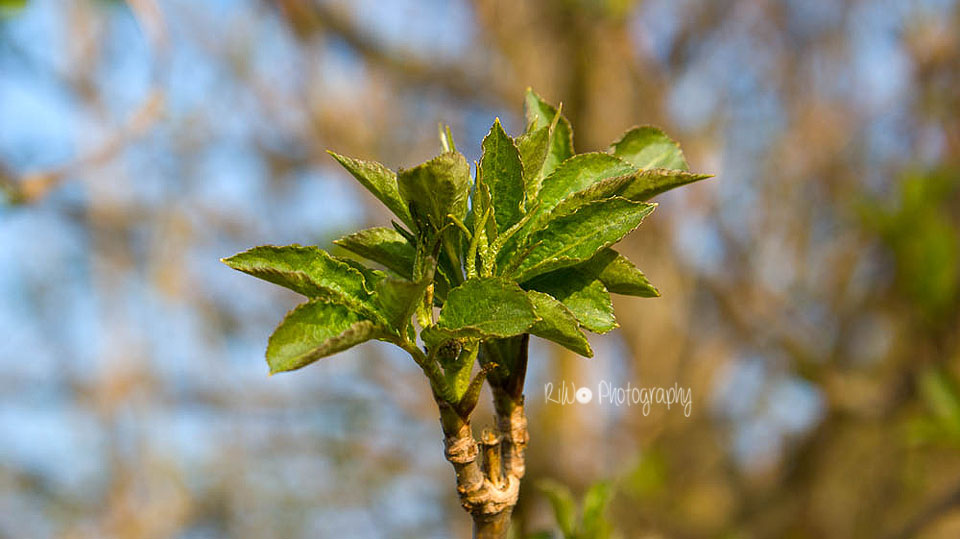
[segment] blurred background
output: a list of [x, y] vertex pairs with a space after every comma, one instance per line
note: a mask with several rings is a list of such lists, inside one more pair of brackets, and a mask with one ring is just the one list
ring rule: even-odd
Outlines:
[[[497, 115], [513, 135], [523, 130], [522, 95], [528, 85], [562, 107], [574, 126], [577, 152], [601, 150], [633, 124], [656, 123], [681, 142], [692, 168], [718, 177], [662, 196], [659, 210], [621, 246], [664, 294], [656, 299], [614, 297], [621, 329], [592, 339], [597, 357], [586, 360], [541, 341], [533, 344], [527, 388], [531, 433], [527, 478], [514, 521], [518, 536], [557, 529], [541, 481], [553, 478], [578, 497], [599, 480], [612, 486], [606, 522], [623, 537], [819, 538], [960, 537], [960, 6], [955, 0], [891, 1], [773, 0], [362, 0], [358, 1], [0, 0], [0, 538], [455, 537], [469, 534], [469, 518], [458, 506], [432, 399], [421, 373], [407, 356], [379, 343], [367, 344], [294, 373], [269, 377], [263, 357], [267, 336], [297, 297], [225, 268], [217, 259], [260, 243], [327, 246], [344, 231], [388, 223], [388, 213], [323, 152], [327, 149], [396, 167], [411, 166], [440, 152], [436, 122], [448, 122], [467, 159], [479, 159], [479, 142]], [[546, 404], [545, 383], [595, 384], [691, 387], [692, 417], [678, 409]], [[489, 406], [476, 415], [475, 430], [490, 422]]]

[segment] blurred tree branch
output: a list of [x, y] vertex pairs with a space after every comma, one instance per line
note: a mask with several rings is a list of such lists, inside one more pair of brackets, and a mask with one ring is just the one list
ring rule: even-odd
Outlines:
[[102, 165], [114, 158], [127, 146], [148, 132], [161, 116], [163, 108], [163, 92], [156, 88], [151, 90], [123, 124], [98, 147], [72, 162], [44, 171], [29, 173], [19, 180], [15, 179], [13, 173], [5, 167], [0, 170], [0, 183], [9, 203], [13, 204], [37, 202], [64, 181], [88, 168]]
[[384, 69], [401, 85], [409, 87], [432, 87], [442, 89], [453, 97], [490, 105], [502, 105], [513, 101], [516, 93], [503, 81], [509, 77], [495, 76], [488, 67], [476, 58], [466, 58], [453, 64], [435, 59], [425, 60], [380, 43], [340, 8], [318, 0], [276, 0], [281, 12], [299, 38], [304, 41], [327, 32], [345, 42], [370, 64]]
[[960, 483], [940, 497], [931, 502], [920, 511], [917, 515], [912, 518], [901, 528], [897, 531], [887, 536], [887, 539], [909, 539], [917, 536], [925, 529], [934, 523], [950, 511], [960, 507]]

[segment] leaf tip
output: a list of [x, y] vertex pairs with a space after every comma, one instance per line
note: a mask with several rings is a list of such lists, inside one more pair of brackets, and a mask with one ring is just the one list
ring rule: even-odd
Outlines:
[[[267, 376], [268, 378], [272, 377], [280, 371], [276, 366], [274, 361], [271, 361], [270, 352], [270, 341], [268, 344], [265, 356], [265, 360], [267, 364], [268, 368]], [[272, 334], [270, 340], [273, 338]]]
[[332, 150], [326, 148], [325, 152], [335, 160], [342, 166], [349, 171], [351, 170], [351, 159]]
[[219, 259], [220, 262], [229, 267], [233, 269], [237, 269], [236, 258], [243, 253], [239, 253], [228, 257], [223, 257]]

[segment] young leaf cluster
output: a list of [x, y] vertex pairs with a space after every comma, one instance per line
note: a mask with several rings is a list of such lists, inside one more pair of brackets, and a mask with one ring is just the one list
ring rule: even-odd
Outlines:
[[665, 191], [709, 176], [690, 173], [679, 146], [656, 127], [631, 128], [605, 152], [575, 154], [571, 126], [561, 112], [528, 89], [525, 101], [527, 126], [523, 134], [511, 138], [497, 119], [482, 143], [482, 156], [475, 170], [457, 150], [449, 130], [441, 130], [443, 153], [424, 163], [395, 173], [382, 165], [329, 153], [396, 216], [390, 227], [369, 228], [338, 239], [333, 243], [371, 264], [336, 256], [314, 246], [260, 246], [223, 260], [232, 268], [301, 293], [308, 300], [289, 313], [270, 338], [266, 354], [271, 373], [296, 369], [370, 339], [392, 342], [410, 353], [428, 375], [435, 390], [455, 403], [479, 388], [470, 375], [481, 341], [530, 334], [548, 339], [587, 357], [593, 355], [582, 329], [600, 333], [616, 328], [610, 293], [647, 297], [660, 295], [639, 269], [612, 248], [656, 208], [649, 199]]

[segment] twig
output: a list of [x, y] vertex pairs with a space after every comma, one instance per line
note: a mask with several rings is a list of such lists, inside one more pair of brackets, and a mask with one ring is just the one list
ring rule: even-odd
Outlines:
[[319, 31], [326, 31], [336, 35], [362, 56], [368, 62], [388, 70], [392, 76], [400, 82], [415, 87], [431, 86], [440, 88], [456, 97], [491, 104], [500, 104], [510, 102], [514, 92], [504, 84], [498, 82], [502, 78], [489, 75], [489, 71], [475, 64], [467, 65], [422, 60], [410, 54], [399, 53], [384, 46], [357, 25], [339, 9], [314, 0], [280, 0], [281, 9], [295, 31], [302, 37], [311, 36]]
[[109, 139], [95, 150], [69, 163], [46, 171], [27, 174], [23, 180], [15, 181], [4, 172], [0, 172], [0, 183], [10, 202], [14, 203], [21, 202], [27, 203], [34, 202], [44, 197], [53, 189], [68, 178], [87, 167], [102, 164], [110, 160], [132, 140], [142, 136], [158, 119], [163, 108], [163, 93], [155, 88], [147, 96], [122, 127]]
[[960, 506], [960, 483], [943, 496], [926, 506], [922, 511], [912, 518], [901, 528], [897, 531], [887, 536], [887, 539], [908, 539], [916, 536], [924, 529], [935, 522], [946, 513], [952, 509]]

